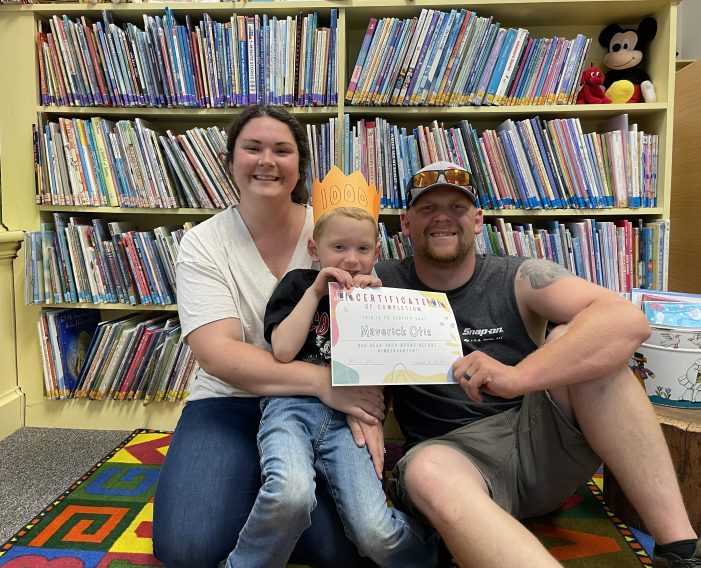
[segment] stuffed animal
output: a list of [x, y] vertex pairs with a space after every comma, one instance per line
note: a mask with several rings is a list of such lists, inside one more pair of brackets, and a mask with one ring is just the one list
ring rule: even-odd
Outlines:
[[576, 104], [600, 104], [611, 103], [611, 101], [606, 95], [602, 87], [604, 80], [604, 75], [601, 70], [595, 67], [589, 67], [584, 71], [580, 82], [581, 88], [577, 96]]
[[640, 23], [636, 29], [624, 29], [616, 24], [609, 25], [599, 34], [599, 43], [608, 51], [602, 62], [610, 69], [605, 74], [604, 84], [607, 97], [614, 103], [654, 102], [656, 98], [654, 87], [648, 75], [640, 66], [644, 58], [647, 45], [655, 37], [657, 29], [657, 21], [651, 17], [645, 17]]

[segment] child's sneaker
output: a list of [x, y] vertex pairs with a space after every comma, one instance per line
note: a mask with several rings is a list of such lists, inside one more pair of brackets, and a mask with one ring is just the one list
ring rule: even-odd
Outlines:
[[691, 558], [686, 559], [680, 558], [677, 554], [671, 553], [663, 554], [655, 557], [652, 564], [653, 568], [693, 568], [697, 567], [701, 568], [701, 538], [697, 543], [695, 551]]

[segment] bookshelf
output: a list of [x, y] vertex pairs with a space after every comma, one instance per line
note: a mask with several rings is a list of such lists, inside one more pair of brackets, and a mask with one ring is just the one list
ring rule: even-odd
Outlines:
[[[106, 208], [36, 205], [31, 129], [39, 113], [45, 118], [99, 116], [115, 120], [138, 117], [181, 132], [192, 125], [223, 125], [238, 110], [231, 108], [220, 109], [100, 108], [41, 106], [35, 42], [36, 22], [59, 14], [74, 18], [84, 15], [96, 22], [102, 9], [108, 9], [115, 21], [139, 24], [143, 14], [162, 15], [166, 5], [178, 19], [189, 15], [195, 19], [205, 13], [220, 21], [234, 13], [286, 16], [317, 11], [327, 22], [331, 9], [338, 8], [337, 76], [339, 99], [337, 106], [291, 109], [302, 122], [320, 124], [335, 116], [341, 122], [347, 113], [352, 124], [359, 119], [374, 120], [377, 116], [411, 128], [438, 120], [449, 125], [466, 118], [479, 130], [494, 128], [508, 118], [579, 118], [586, 129], [624, 112], [645, 131], [660, 135], [659, 184], [660, 190], [657, 207], [641, 209], [515, 210], [485, 212], [488, 220], [498, 216], [511, 220], [536, 223], [556, 219], [595, 218], [613, 220], [633, 218], [650, 221], [669, 217], [671, 200], [671, 169], [677, 0], [622, 0], [612, 3], [607, 0], [475, 0], [469, 7], [480, 15], [492, 16], [504, 26], [527, 28], [534, 37], [575, 36], [580, 32], [594, 39], [588, 57], [599, 64], [603, 51], [596, 40], [601, 29], [610, 22], [634, 25], [644, 16], [655, 16], [659, 31], [649, 51], [647, 69], [656, 86], [657, 102], [648, 104], [481, 107], [361, 107], [348, 105], [342, 100], [370, 18], [389, 17], [406, 18], [418, 15], [421, 9], [458, 10], [465, 6], [457, 0], [348, 0], [342, 3], [327, 0], [293, 2], [277, 1], [267, 2], [103, 4], [92, 5], [68, 3], [0, 6], [0, 67], [12, 82], [12, 88], [0, 89], [0, 147], [2, 151], [2, 177], [4, 222], [14, 230], [35, 230], [57, 210], [108, 217], [130, 217], [150, 226], [202, 218], [213, 212], [187, 209], [128, 211]], [[144, 407], [140, 402], [90, 401], [81, 400], [49, 401], [44, 396], [40, 355], [36, 337], [36, 323], [41, 307], [24, 305], [22, 271], [26, 251], [22, 250], [15, 269], [16, 339], [20, 349], [17, 362], [19, 387], [25, 398], [25, 423], [29, 426], [118, 429], [144, 427], [172, 429], [182, 406], [159, 403]], [[132, 311], [128, 305], [103, 309], [103, 317], [110, 318]], [[382, 217], [395, 229], [398, 225], [397, 211], [382, 209]]]
[[701, 167], [699, 163], [701, 156], [701, 119], [696, 110], [701, 102], [701, 60], [696, 60], [678, 71], [676, 75], [675, 108], [674, 122], [676, 146], [672, 165], [672, 186], [675, 198], [670, 209], [670, 220], [674, 228], [670, 245], [670, 290], [684, 292], [701, 293], [701, 263], [699, 259], [698, 244], [701, 237], [698, 220], [701, 209], [699, 198], [701, 194]]

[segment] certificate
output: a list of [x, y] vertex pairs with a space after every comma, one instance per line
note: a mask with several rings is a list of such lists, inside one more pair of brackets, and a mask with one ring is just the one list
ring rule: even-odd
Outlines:
[[444, 293], [391, 288], [387, 287], [342, 289], [335, 283], [329, 283], [329, 298], [331, 322], [331, 361], [333, 385], [383, 385], [455, 383], [451, 370], [452, 363], [463, 356], [458, 328], [451, 307]]

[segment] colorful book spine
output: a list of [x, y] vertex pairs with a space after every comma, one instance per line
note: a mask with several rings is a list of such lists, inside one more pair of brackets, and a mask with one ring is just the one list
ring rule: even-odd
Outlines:
[[484, 104], [491, 105], [495, 103], [496, 92], [505, 69], [512, 48], [515, 42], [517, 33], [517, 29], [513, 28], [509, 28], [505, 38], [488, 85], [484, 97]]
[[474, 100], [479, 80], [487, 62], [499, 29], [500, 29], [498, 22], [490, 22], [484, 40], [476, 53], [476, 57], [475, 62], [467, 77], [463, 91], [463, 104], [468, 105], [472, 105]]
[[417, 86], [420, 82], [422, 78], [427, 56], [431, 51], [434, 46], [439, 34], [438, 27], [440, 20], [445, 14], [437, 10], [432, 10], [430, 20], [427, 18], [418, 46], [418, 57], [415, 63], [412, 75], [406, 90], [405, 99], [405, 104], [412, 106], [418, 104], [418, 100], [416, 92]]
[[444, 75], [453, 44], [461, 26], [465, 10], [460, 11], [452, 10], [451, 11], [446, 21], [441, 37], [439, 39], [427, 80], [423, 88], [419, 104], [424, 105], [430, 100], [435, 101], [438, 89]]
[[449, 104], [462, 106], [466, 104], [469, 96], [470, 79], [473, 78], [477, 67], [476, 63], [482, 52], [487, 41], [490, 36], [489, 32], [493, 21], [493, 17], [479, 17], [476, 21], [473, 34], [465, 40], [464, 55], [460, 62], [459, 71], [455, 79], [453, 91]]
[[[481, 105], [483, 101], [487, 87], [491, 78], [497, 59], [502, 47], [507, 31], [505, 28], [499, 28], [487, 61], [484, 68], [479, 81], [473, 102], [476, 105]], [[493, 24], [498, 27], [499, 23]]]
[[519, 65], [528, 37], [529, 32], [522, 28], [518, 28], [514, 43], [508, 57], [506, 65], [495, 94], [494, 104], [499, 105], [504, 104], [506, 96], [512, 82], [515, 78], [515, 72]]
[[539, 96], [546, 78], [550, 63], [556, 44], [555, 39], [551, 38], [545, 38], [537, 60], [535, 74], [531, 83], [526, 103], [528, 105], [534, 105], [539, 104]]
[[370, 45], [376, 29], [378, 22], [377, 18], [370, 18], [362, 44], [351, 76], [345, 98], [346, 102], [351, 103], [361, 74], [366, 60]]
[[463, 58], [470, 38], [474, 32], [477, 16], [475, 12], [468, 11], [464, 19], [460, 30], [456, 38], [454, 46], [449, 58], [445, 76], [445, 80], [441, 85], [440, 92], [442, 93], [437, 102], [438, 106], [446, 106], [453, 96], [453, 88], [456, 78], [461, 67]]

